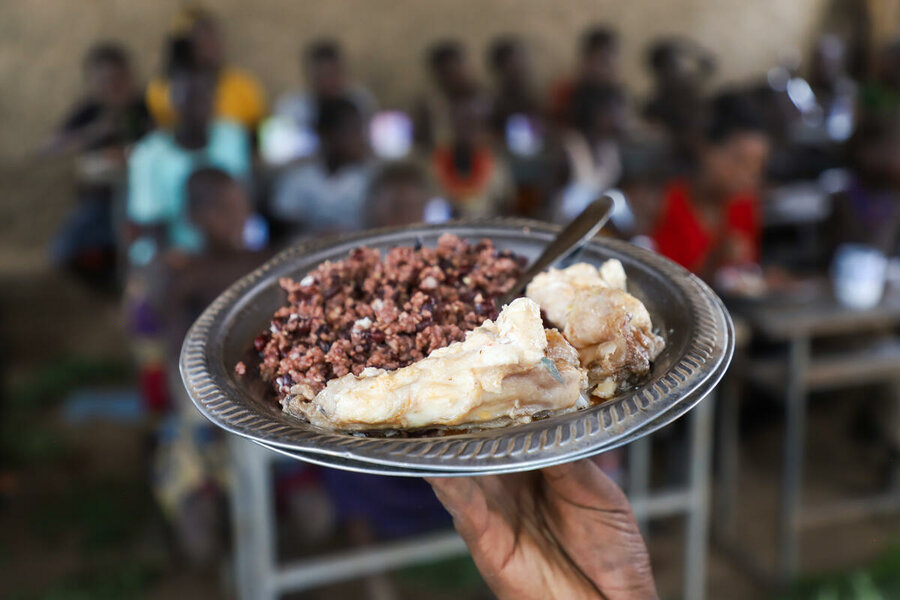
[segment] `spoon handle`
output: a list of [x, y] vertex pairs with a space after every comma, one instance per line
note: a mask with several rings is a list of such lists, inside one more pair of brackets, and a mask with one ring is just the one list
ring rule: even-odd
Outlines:
[[581, 247], [597, 234], [610, 218], [613, 206], [613, 199], [605, 194], [591, 203], [561, 231], [559, 235], [549, 244], [541, 254], [516, 281], [512, 288], [505, 294], [497, 299], [496, 304], [499, 309], [516, 298], [533, 278], [539, 273], [556, 264], [562, 259]]

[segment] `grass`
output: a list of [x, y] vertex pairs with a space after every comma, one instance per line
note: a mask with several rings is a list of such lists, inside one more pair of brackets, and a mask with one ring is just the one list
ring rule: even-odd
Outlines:
[[846, 572], [833, 573], [813, 578], [804, 579], [798, 582], [783, 600], [894, 600], [900, 598], [900, 543], [899, 541], [867, 566]]
[[4, 390], [3, 413], [0, 417], [0, 456], [3, 462], [19, 467], [45, 465], [64, 457], [66, 449], [54, 431], [47, 424], [46, 414], [55, 407], [69, 390], [82, 386], [123, 382], [133, 378], [133, 370], [129, 361], [93, 361], [75, 358], [60, 358], [34, 370], [22, 381]]
[[84, 571], [59, 579], [40, 592], [10, 595], [10, 600], [135, 600], [144, 596], [148, 588], [159, 575], [158, 569], [138, 563], [125, 562], [121, 564], [107, 565]]
[[146, 522], [152, 514], [151, 500], [143, 483], [138, 479], [126, 481], [111, 479], [85, 482], [77, 486], [68, 486], [63, 492], [36, 502], [30, 513], [29, 527], [38, 538], [47, 543], [54, 543], [73, 533], [81, 551], [89, 554], [128, 545], [133, 541], [138, 531], [136, 524]]
[[447, 594], [462, 594], [486, 587], [474, 563], [469, 556], [444, 560], [434, 563], [419, 565], [398, 570], [395, 574], [395, 578], [399, 583], [404, 584], [417, 588], [441, 590]]
[[[28, 534], [41, 543], [51, 557], [56, 553], [77, 552], [81, 558], [79, 568], [67, 575], [37, 584], [33, 591], [13, 593], [6, 596], [12, 600], [120, 600], [141, 598], [162, 572], [162, 566], [133, 555], [143, 525], [152, 517], [153, 505], [142, 476], [127, 479], [104, 477], [81, 478], [61, 490], [38, 492], [33, 495], [26, 519]], [[85, 386], [117, 384], [133, 380], [133, 369], [128, 361], [93, 361], [74, 358], [61, 358], [36, 369], [3, 390], [3, 413], [0, 417], [0, 454], [4, 463], [25, 473], [38, 469], [57, 471], [61, 477], [70, 477], [66, 466], [70, 453], [48, 416], [70, 390]], [[0, 563], [9, 563], [11, 557], [0, 551]]]
[[13, 412], [27, 412], [38, 409], [51, 407], [73, 388], [104, 383], [117, 383], [130, 380], [133, 376], [133, 368], [129, 360], [92, 360], [74, 357], [60, 357], [37, 368], [17, 384], [6, 390], [6, 410]]

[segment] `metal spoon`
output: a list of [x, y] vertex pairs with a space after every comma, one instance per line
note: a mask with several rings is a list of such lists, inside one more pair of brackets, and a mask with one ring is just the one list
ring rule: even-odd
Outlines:
[[519, 296], [530, 281], [539, 273], [550, 267], [555, 265], [564, 258], [584, 246], [589, 240], [593, 238], [609, 219], [613, 208], [613, 199], [605, 194], [590, 204], [562, 230], [556, 238], [548, 245], [544, 251], [517, 280], [507, 293], [495, 300], [498, 310]]

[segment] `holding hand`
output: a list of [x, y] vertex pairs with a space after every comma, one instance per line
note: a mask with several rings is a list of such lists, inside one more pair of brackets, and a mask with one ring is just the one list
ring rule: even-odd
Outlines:
[[456, 529], [465, 541], [478, 568], [488, 584], [501, 600], [516, 599], [655, 599], [657, 595], [646, 548], [625, 495], [590, 459], [528, 473], [467, 478], [428, 478], [440, 500], [453, 517]]

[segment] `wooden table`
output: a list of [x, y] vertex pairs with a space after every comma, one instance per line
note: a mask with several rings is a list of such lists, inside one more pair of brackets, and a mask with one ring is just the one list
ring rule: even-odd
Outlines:
[[[801, 528], [833, 521], [837, 519], [900, 509], [900, 489], [873, 497], [822, 507], [804, 509], [801, 500], [808, 391], [882, 381], [900, 382], [900, 343], [896, 342], [851, 350], [838, 355], [816, 356], [811, 351], [812, 340], [820, 337], [889, 331], [900, 324], [900, 294], [895, 293], [886, 297], [879, 306], [869, 310], [849, 310], [839, 305], [829, 293], [823, 293], [805, 303], [775, 300], [736, 304], [730, 308], [736, 319], [745, 321], [756, 335], [788, 344], [788, 361], [749, 361], [737, 376], [751, 377], [756, 382], [768, 382], [783, 390], [785, 405], [785, 429], [783, 439], [783, 470], [781, 479], [778, 530], [777, 582], [785, 584], [797, 576], [799, 561], [798, 533]], [[720, 461], [720, 474], [725, 482], [724, 503], [733, 503], [736, 493], [738, 411], [728, 397], [721, 400], [732, 404], [725, 413], [722, 456], [733, 458]], [[759, 573], [765, 572], [749, 557], [745, 556], [743, 562]], [[733, 514], [733, 506], [727, 507], [720, 514]], [[730, 540], [728, 546], [737, 546]]]

